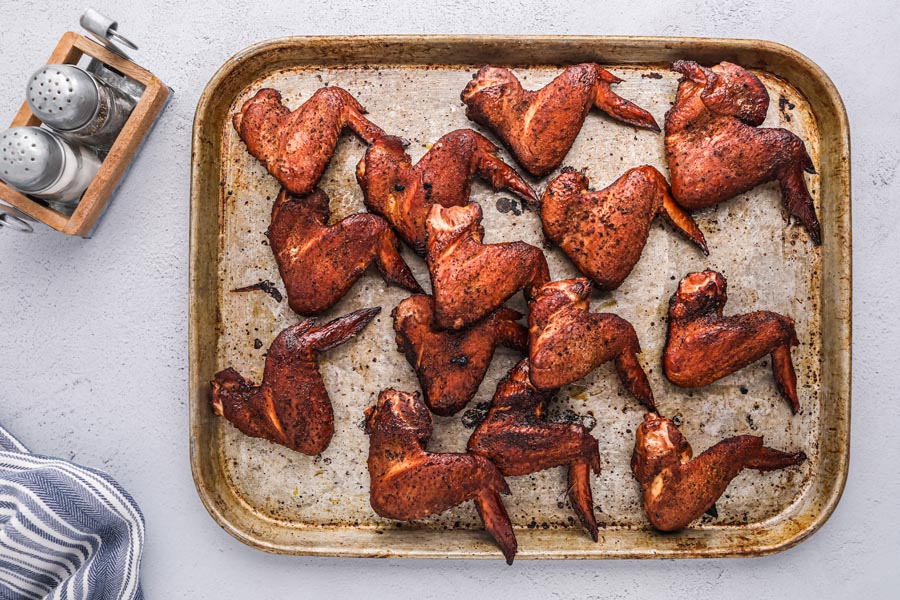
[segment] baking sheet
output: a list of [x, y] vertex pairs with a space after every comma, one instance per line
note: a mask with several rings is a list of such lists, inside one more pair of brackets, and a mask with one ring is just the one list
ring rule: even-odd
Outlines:
[[[679, 421], [696, 454], [724, 437], [747, 433], [764, 436], [768, 446], [805, 450], [810, 460], [800, 467], [766, 474], [744, 470], [717, 503], [719, 518], [705, 516], [685, 534], [664, 537], [649, 530], [629, 466], [635, 431], [644, 413], [637, 402], [625, 394], [610, 364], [562, 390], [549, 412], [561, 419], [581, 415], [599, 441], [604, 470], [591, 481], [602, 540], [594, 545], [583, 532], [568, 503], [564, 468], [508, 479], [513, 494], [505, 502], [520, 540], [520, 556], [654, 555], [682, 537], [682, 555], [697, 555], [721, 543], [733, 553], [753, 552], [753, 542], [737, 546], [723, 537], [763, 531], [789, 518], [820, 491], [823, 406], [830, 388], [823, 386], [822, 252], [810, 243], [801, 228], [784, 222], [777, 184], [767, 184], [721, 206], [694, 213], [711, 249], [708, 259], [657, 219], [635, 271], [616, 292], [594, 294], [592, 309], [616, 312], [634, 325], [644, 350], [641, 358], [662, 413]], [[415, 374], [395, 345], [390, 312], [408, 293], [385, 284], [373, 268], [320, 322], [365, 306], [382, 306], [382, 312], [359, 338], [322, 356], [319, 365], [335, 409], [336, 433], [330, 446], [320, 457], [308, 457], [269, 442], [244, 436], [223, 419], [210, 419], [203, 439], [205, 460], [217, 462], [217, 494], [257, 524], [261, 538], [274, 531], [318, 532], [375, 534], [376, 543], [347, 543], [348, 554], [415, 554], [392, 544], [402, 536], [423, 545], [420, 555], [441, 555], [441, 546], [460, 548], [444, 555], [495, 555], [471, 502], [416, 523], [397, 523], [377, 517], [368, 504], [367, 438], [362, 428], [363, 411], [384, 387], [418, 390]], [[264, 234], [279, 185], [248, 152], [226, 118], [204, 126], [218, 128], [219, 231], [216, 262], [208, 267], [215, 280], [217, 331], [214, 341], [215, 371], [231, 365], [254, 382], [261, 379], [266, 348], [280, 331], [300, 318], [264, 292], [236, 293], [229, 291], [268, 279], [284, 290]], [[768, 358], [701, 390], [682, 390], [666, 382], [661, 366], [667, 302], [684, 273], [713, 267], [729, 279], [727, 314], [767, 309], [794, 317], [801, 345], [793, 350], [802, 410], [794, 417], [776, 389]], [[408, 152], [416, 162], [442, 134], [467, 126], [492, 136], [466, 119], [458, 94], [478, 67], [474, 64], [290, 66], [251, 79], [227, 104], [227, 116], [263, 86], [281, 90], [286, 105], [294, 109], [322, 85], [340, 85], [361, 101], [375, 124], [410, 141]], [[629, 168], [649, 163], [666, 174], [662, 135], [621, 125], [595, 110], [589, 116], [564, 164], [585, 170], [595, 188], [605, 187]], [[543, 240], [538, 215], [525, 209], [519, 200], [476, 181], [471, 198], [483, 206], [486, 243], [521, 240], [541, 247]], [[763, 70], [756, 71], [771, 94], [765, 127], [787, 127], [803, 139], [821, 173], [820, 123], [812, 106], [792, 84]], [[661, 125], [674, 96], [678, 77], [663, 65], [605, 65], [624, 80], [615, 91], [650, 111]], [[497, 383], [519, 356], [501, 348], [468, 411], [449, 418], [436, 417], [430, 450], [463, 451], [480, 409], [488, 404]], [[331, 197], [332, 222], [364, 209], [354, 170], [366, 147], [350, 133], [344, 135], [320, 185]], [[526, 88], [539, 88], [561, 72], [557, 66], [528, 66], [514, 68]], [[553, 280], [578, 274], [557, 248], [545, 249]], [[827, 237], [835, 233], [820, 200], [821, 175], [806, 177]], [[408, 250], [403, 253], [423, 287], [430, 284], [425, 263]], [[293, 547], [258, 544], [267, 549], [300, 553], [317, 552], [296, 542]], [[554, 175], [532, 182], [539, 192]], [[195, 396], [193, 413], [209, 409]], [[509, 304], [524, 312], [521, 294]], [[500, 155], [514, 165], [505, 148]]]

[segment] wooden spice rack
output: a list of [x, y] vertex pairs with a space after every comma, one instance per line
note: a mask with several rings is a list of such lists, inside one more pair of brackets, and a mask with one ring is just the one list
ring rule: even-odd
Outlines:
[[[74, 32], [67, 32], [62, 36], [46, 64], [77, 64], [82, 57], [86, 55], [99, 61], [143, 85], [145, 89], [139, 100], [103, 161], [100, 168], [72, 214], [68, 216], [56, 211], [42, 203], [32, 199], [0, 181], [0, 199], [39, 221], [67, 235], [88, 237], [136, 155], [138, 150], [167, 101], [171, 91], [164, 83], [151, 73], [125, 58]], [[32, 112], [25, 101], [9, 127], [26, 126], [38, 126], [41, 122]]]

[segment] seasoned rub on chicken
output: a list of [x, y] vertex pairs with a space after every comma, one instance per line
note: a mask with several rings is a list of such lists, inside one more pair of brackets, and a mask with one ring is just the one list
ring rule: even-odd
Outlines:
[[522, 241], [492, 244], [483, 244], [482, 209], [476, 202], [465, 206], [445, 208], [439, 205], [433, 205], [426, 224], [427, 238], [427, 263], [432, 281], [435, 309], [435, 325], [441, 329], [460, 329], [481, 319], [499, 307], [519, 290], [523, 290], [527, 299], [532, 298], [539, 287], [549, 280], [549, 270], [543, 251]]
[[223, 416], [247, 436], [263, 438], [308, 455], [318, 455], [328, 447], [334, 432], [334, 421], [332, 408], [328, 394], [318, 369], [317, 354], [341, 345], [356, 335], [380, 312], [380, 307], [359, 310], [318, 327], [311, 321], [305, 320], [281, 332], [272, 343], [266, 356], [265, 367], [261, 385], [253, 385], [231, 367], [215, 374], [212, 384], [212, 408], [217, 415]]
[[404, 148], [404, 141], [397, 137], [387, 136], [378, 139], [371, 145], [357, 167], [357, 179], [363, 191], [366, 208], [386, 218], [398, 235], [420, 255], [425, 255], [425, 223], [431, 206], [437, 204], [447, 207], [468, 204], [472, 178], [476, 175], [486, 180], [495, 190], [508, 189], [527, 202], [534, 203], [538, 199], [534, 191], [513, 169], [496, 156], [497, 148], [483, 136], [469, 129], [462, 129], [443, 135], [414, 167]]
[[675, 531], [685, 527], [711, 508], [733, 479], [744, 469], [755, 469], [761, 471], [777, 470], [800, 464], [807, 459], [803, 451], [788, 453], [763, 446], [763, 438], [749, 435], [736, 436], [721, 441], [694, 458], [691, 447], [672, 421], [649, 412], [636, 432], [636, 442], [631, 464], [633, 473], [642, 488], [644, 510], [652, 526], [660, 531]]
[[325, 192], [318, 189], [303, 197], [294, 196], [283, 189], [274, 203], [268, 238], [286, 288], [290, 308], [300, 315], [313, 315], [325, 311], [341, 299], [373, 262], [386, 281], [414, 292], [422, 291], [399, 252], [399, 242], [384, 219], [376, 215], [363, 213], [352, 215], [332, 225], [327, 225], [330, 215], [329, 200]]
[[460, 331], [440, 330], [434, 326], [434, 305], [431, 296], [413, 295], [401, 302], [392, 313], [397, 344], [416, 373], [424, 394], [424, 400], [429, 409], [436, 414], [444, 416], [452, 415], [464, 408], [477, 392], [490, 364], [496, 347], [501, 345], [525, 353], [528, 348], [528, 329], [517, 322], [524, 316], [513, 310], [501, 307], [483, 319]]
[[540, 211], [544, 234], [563, 250], [581, 272], [591, 278], [600, 289], [607, 290], [617, 289], [628, 276], [639, 259], [650, 232], [650, 226], [656, 215], [662, 215], [671, 226], [700, 248], [704, 254], [708, 254], [704, 237], [691, 216], [675, 203], [669, 194], [667, 182], [659, 171], [649, 165], [629, 170], [610, 186], [600, 191], [590, 191], [588, 178], [583, 174], [567, 167], [549, 184], [542, 195]]
[[598, 541], [598, 526], [595, 517], [589, 472], [600, 473], [599, 443], [582, 424], [548, 423], [544, 413], [546, 405], [555, 396], [555, 391], [540, 392], [530, 383], [528, 359], [522, 359], [499, 384], [486, 417], [473, 433], [468, 442], [469, 451], [487, 458], [498, 467], [504, 476], [524, 475], [563, 465], [568, 465], [568, 497], [579, 519], [594, 541]]
[[534, 176], [544, 176], [560, 165], [573, 144], [591, 108], [596, 107], [615, 119], [634, 126], [659, 131], [657, 123], [648, 112], [612, 92], [610, 85], [623, 81], [593, 62], [568, 67], [548, 85], [537, 91], [525, 90], [515, 75], [509, 69], [485, 66], [477, 73], [461, 93], [461, 100], [467, 106], [466, 113], [468, 118], [492, 130], [505, 144], [519, 163]]
[[771, 353], [773, 371], [779, 390], [790, 403], [794, 414], [799, 410], [795, 373], [791, 358], [791, 347], [799, 344], [792, 319], [774, 312], [762, 311], [724, 317], [723, 310], [727, 300], [726, 279], [716, 271], [708, 270], [689, 274], [680, 281], [677, 291], [670, 299], [668, 314], [668, 331], [663, 360], [666, 377], [673, 383], [682, 387], [702, 387], [745, 367]]
[[469, 500], [473, 500], [488, 532], [498, 544], [508, 564], [512, 564], [517, 550], [517, 541], [501, 496], [509, 494], [509, 488], [497, 468], [487, 459], [471, 453], [430, 453], [425, 447], [433, 431], [432, 417], [417, 393], [412, 394], [388, 389], [381, 392], [375, 405], [365, 411], [365, 428], [370, 437], [368, 464], [370, 479], [370, 503], [375, 512], [382, 517], [404, 521], [414, 520], [437, 514]]
[[675, 104], [665, 115], [665, 143], [673, 196], [680, 205], [691, 210], [715, 205], [745, 192], [761, 184], [778, 180], [786, 211], [801, 222], [815, 243], [820, 244], [820, 225], [815, 213], [814, 203], [805, 183], [804, 172], [815, 173], [814, 167], [801, 139], [786, 129], [777, 128], [757, 128], [765, 119], [770, 99], [765, 87], [754, 74], [735, 64], [724, 62], [709, 69], [691, 61], [676, 61], [672, 68], [683, 75], [679, 85]]
[[240, 111], [233, 116], [233, 124], [251, 154], [262, 162], [273, 176], [293, 194], [302, 196], [310, 193], [316, 187], [332, 157], [342, 130], [347, 126], [368, 144], [384, 134], [382, 130], [363, 116], [365, 109], [346, 90], [336, 87], [326, 87], [317, 91], [296, 110], [291, 111], [282, 104], [280, 91], [264, 88], [244, 103]]
[[585, 376], [604, 363], [613, 360], [620, 380], [625, 388], [648, 409], [655, 410], [653, 394], [646, 376], [637, 357], [641, 350], [635, 330], [627, 320], [610, 313], [592, 313], [588, 308], [593, 283], [585, 277], [551, 282], [540, 288], [530, 306], [529, 320], [530, 344], [530, 380], [538, 389], [548, 390], [562, 387]]

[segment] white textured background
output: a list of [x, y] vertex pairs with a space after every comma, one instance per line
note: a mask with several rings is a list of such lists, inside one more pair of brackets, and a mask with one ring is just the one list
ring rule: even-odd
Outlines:
[[[441, 597], [584, 597], [761, 598], [896, 598], [900, 583], [900, 530], [895, 519], [900, 503], [900, 429], [892, 422], [900, 391], [900, 224], [900, 143], [900, 14], [892, 0], [838, 3], [690, 1], [566, 2], [384, 2], [367, 1], [287, 2], [236, 0], [213, 8], [212, 3], [147, 0], [140, 2], [90, 2], [120, 21], [120, 29], [143, 47], [135, 57], [175, 89], [175, 94], [92, 240], [71, 239], [43, 228], [30, 237], [0, 231], [0, 421], [36, 452], [59, 455], [108, 470], [139, 500], [149, 527], [142, 576], [148, 598]], [[842, 94], [850, 116], [853, 146], [854, 278], [854, 365], [851, 470], [844, 497], [831, 520], [812, 538], [786, 553], [759, 559], [680, 561], [560, 562], [521, 561], [509, 569], [500, 561], [337, 560], [271, 556], [245, 547], [220, 530], [200, 505], [190, 477], [187, 441], [187, 316], [190, 131], [195, 104], [207, 80], [230, 55], [257, 41], [288, 34], [464, 33], [617, 34], [764, 38], [784, 43], [808, 55], [828, 72]], [[63, 31], [75, 28], [85, 2], [0, 1], [0, 122], [9, 122], [20, 104], [26, 75], [43, 62]]]

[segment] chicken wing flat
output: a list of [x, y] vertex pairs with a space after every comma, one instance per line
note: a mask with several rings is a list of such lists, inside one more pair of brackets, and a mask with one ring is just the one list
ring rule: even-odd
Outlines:
[[779, 128], [757, 128], [765, 119], [770, 99], [765, 87], [755, 75], [735, 64], [725, 62], [708, 69], [692, 61], [676, 61], [672, 68], [684, 76], [679, 85], [675, 104], [665, 115], [665, 145], [672, 185], [672, 195], [680, 205], [688, 209], [697, 209], [715, 205], [747, 191], [761, 184], [778, 180], [784, 204], [789, 214], [800, 221], [816, 244], [820, 243], [820, 227], [813, 202], [805, 183], [804, 172], [815, 173], [814, 167], [801, 139], [789, 131]]
[[330, 214], [328, 195], [318, 189], [305, 196], [295, 196], [283, 189], [274, 203], [268, 238], [286, 288], [290, 308], [300, 315], [314, 315], [325, 311], [340, 300], [373, 262], [387, 282], [414, 292], [422, 291], [399, 252], [399, 242], [384, 219], [372, 214], [354, 214], [332, 225], [327, 225]]
[[513, 169], [496, 156], [497, 148], [483, 136], [469, 129], [460, 129], [447, 134], [440, 138], [414, 167], [404, 148], [404, 141], [397, 137], [387, 136], [380, 138], [370, 146], [357, 168], [357, 179], [363, 191], [366, 208], [386, 218], [398, 235], [420, 255], [425, 256], [425, 223], [431, 206], [439, 204], [445, 207], [466, 205], [469, 200], [472, 179], [476, 174], [490, 183], [495, 190], [508, 189], [527, 202], [536, 202], [537, 197], [532, 189]]
[[435, 309], [435, 325], [441, 329], [459, 329], [478, 321], [498, 308], [519, 290], [523, 290], [527, 299], [532, 298], [537, 289], [549, 280], [549, 268], [544, 255], [540, 249], [521, 241], [495, 244], [483, 244], [482, 209], [476, 202], [465, 206], [445, 208], [439, 205], [433, 205], [426, 224], [427, 238], [427, 263], [432, 281]]
[[269, 440], [304, 454], [318, 455], [328, 447], [334, 432], [334, 421], [331, 403], [318, 368], [317, 355], [342, 344], [356, 335], [380, 312], [380, 307], [359, 310], [317, 327], [308, 319], [281, 332], [272, 343], [267, 353], [262, 384], [257, 386], [250, 383], [232, 367], [215, 374], [212, 384], [211, 406], [217, 415], [223, 416], [244, 434]]
[[668, 314], [668, 330], [663, 359], [665, 375], [673, 383], [682, 387], [702, 387], [745, 367], [771, 353], [775, 379], [781, 393], [789, 401], [794, 414], [799, 410], [795, 373], [791, 358], [791, 347], [799, 344], [792, 319], [774, 312], [760, 311], [727, 317], [723, 316], [724, 305], [727, 301], [726, 280], [720, 273], [708, 270], [689, 274], [682, 279], [675, 294], [670, 298]]
[[620, 380], [625, 388], [647, 408], [655, 410], [653, 395], [649, 383], [637, 357], [641, 350], [635, 330], [627, 320], [610, 313], [593, 313], [589, 311], [589, 300], [593, 283], [585, 277], [547, 283], [541, 288], [530, 305], [529, 321], [530, 343], [530, 380], [540, 390], [556, 389], [582, 378], [604, 363], [613, 360]]
[[522, 352], [528, 352], [528, 329], [517, 322], [523, 315], [510, 309], [500, 308], [468, 328], [458, 331], [438, 330], [434, 324], [434, 304], [431, 296], [413, 295], [400, 303], [392, 313], [397, 344], [416, 373], [424, 394], [424, 402], [433, 413], [444, 416], [453, 415], [466, 406], [476, 393], [487, 371], [497, 346], [501, 345]]
[[417, 393], [412, 394], [388, 389], [381, 392], [375, 405], [366, 410], [366, 431], [370, 437], [368, 468], [370, 476], [370, 503], [376, 513], [385, 518], [404, 521], [420, 519], [446, 510], [469, 500], [473, 500], [488, 532], [500, 547], [508, 564], [512, 564], [517, 550], [517, 541], [501, 496], [509, 494], [509, 489], [499, 470], [487, 459], [471, 453], [430, 453], [425, 447], [433, 432], [432, 417]]
[[461, 100], [466, 106], [467, 117], [493, 131], [509, 149], [519, 164], [534, 176], [544, 176], [560, 165], [573, 144], [591, 108], [596, 107], [615, 119], [634, 126], [659, 131], [657, 123], [648, 112], [611, 91], [610, 85], [623, 81], [593, 62], [568, 67], [548, 85], [537, 91], [525, 90], [515, 75], [509, 69], [485, 66], [477, 73], [461, 93]]
[[254, 97], [246, 101], [239, 112], [233, 116], [233, 125], [253, 156], [263, 162], [269, 172], [291, 193], [302, 196], [311, 193], [318, 183], [332, 157], [342, 130], [347, 126], [369, 144], [385, 133], [364, 117], [365, 109], [346, 90], [336, 87], [327, 87], [319, 90], [293, 112], [283, 105], [280, 92], [268, 88], [260, 90]]
[[610, 290], [618, 288], [631, 272], [640, 257], [649, 234], [652, 221], [660, 213], [674, 228], [708, 254], [704, 237], [691, 216], [675, 203], [669, 194], [668, 185], [663, 176], [652, 166], [643, 166], [629, 170], [610, 186], [600, 191], [589, 191], [589, 179], [582, 173], [566, 167], [547, 187], [542, 195], [540, 214], [545, 235], [563, 250], [581, 272], [591, 278], [600, 289]]
[[546, 403], [553, 399], [556, 391], [540, 392], [530, 382], [528, 359], [522, 359], [499, 384], [486, 417], [469, 439], [468, 448], [470, 452], [485, 457], [498, 467], [504, 476], [524, 475], [563, 465], [568, 465], [568, 496], [577, 516], [594, 541], [598, 541], [598, 528], [594, 512], [589, 472], [600, 473], [599, 443], [584, 426], [577, 424], [552, 423], [547, 421], [544, 414]]
[[777, 470], [800, 464], [807, 459], [803, 451], [788, 453], [763, 446], [763, 437], [745, 435], [728, 438], [714, 445], [695, 458], [690, 445], [671, 420], [648, 412], [636, 433], [636, 442], [631, 464], [633, 473], [642, 488], [644, 510], [652, 526], [660, 531], [675, 531], [683, 528], [710, 509], [725, 490], [734, 477], [744, 469], [755, 469], [761, 471]]

